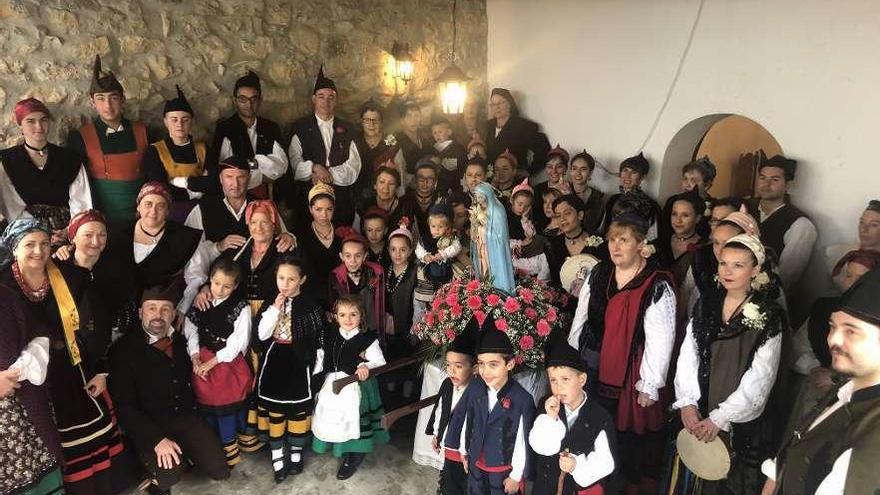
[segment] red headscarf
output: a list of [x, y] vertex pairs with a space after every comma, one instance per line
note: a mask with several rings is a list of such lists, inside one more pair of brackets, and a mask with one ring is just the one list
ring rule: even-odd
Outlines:
[[31, 113], [40, 112], [46, 114], [47, 117], [51, 117], [51, 114], [43, 102], [35, 98], [28, 98], [18, 102], [14, 108], [14, 116], [18, 125], [20, 125], [25, 117]]
[[75, 236], [79, 228], [85, 224], [91, 222], [98, 222], [104, 224], [106, 228], [106, 220], [104, 216], [99, 210], [90, 209], [81, 212], [72, 217], [67, 228], [68, 239], [72, 240]]
[[254, 213], [264, 213], [273, 224], [276, 234], [280, 229], [280, 217], [276, 206], [272, 200], [256, 200], [248, 203], [245, 210], [245, 221], [249, 224]]
[[172, 205], [172, 199], [167, 187], [163, 182], [157, 181], [151, 181], [144, 184], [137, 195], [136, 204], [139, 205], [143, 198], [148, 195], [158, 195], [164, 197], [169, 207]]

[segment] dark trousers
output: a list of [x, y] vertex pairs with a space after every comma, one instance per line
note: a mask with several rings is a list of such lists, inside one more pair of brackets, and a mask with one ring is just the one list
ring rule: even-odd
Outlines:
[[[469, 471], [468, 482], [468, 495], [505, 495], [503, 482], [510, 474], [510, 470], [498, 473], [486, 472], [478, 468], [474, 467]], [[522, 483], [518, 493], [522, 493]]]
[[443, 495], [467, 495], [467, 491], [468, 475], [466, 474], [462, 463], [454, 461], [448, 459], [444, 459], [444, 464], [440, 474], [440, 493]]
[[167, 490], [178, 482], [186, 467], [184, 458], [189, 459], [197, 468], [214, 480], [222, 480], [229, 477], [230, 472], [225, 460], [224, 450], [216, 434], [201, 418], [194, 414], [184, 414], [169, 422], [166, 426], [168, 438], [178, 444], [183, 453], [180, 463], [170, 469], [159, 468], [155, 451], [138, 452], [148, 471], [158, 483], [159, 490]]

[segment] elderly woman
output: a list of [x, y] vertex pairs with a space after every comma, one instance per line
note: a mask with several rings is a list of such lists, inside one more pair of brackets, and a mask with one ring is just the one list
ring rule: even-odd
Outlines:
[[380, 105], [371, 99], [362, 106], [360, 114], [362, 132], [354, 140], [361, 158], [362, 166], [357, 180], [354, 185], [356, 201], [360, 202], [361, 199], [372, 196], [373, 191], [368, 189], [371, 180], [379, 167], [391, 160], [399, 151], [396, 140], [393, 136], [389, 139], [383, 134], [384, 111]]
[[339, 264], [339, 255], [341, 251], [341, 238], [336, 235], [333, 223], [333, 218], [335, 207], [335, 194], [332, 186], [323, 183], [319, 183], [312, 187], [308, 195], [308, 202], [311, 221], [308, 227], [302, 232], [298, 233], [297, 237], [302, 256], [308, 261], [310, 268], [306, 282], [306, 289], [308, 293], [313, 294], [316, 299], [325, 309], [329, 309], [328, 304], [329, 288], [328, 284], [330, 272]]
[[216, 179], [207, 177], [205, 166], [207, 148], [204, 142], [194, 140], [190, 134], [195, 113], [179, 86], [177, 86], [177, 97], [164, 103], [163, 122], [167, 131], [167, 136], [161, 140], [151, 144], [145, 152], [143, 166], [146, 181], [155, 181], [167, 183], [173, 202], [171, 218], [178, 222], [184, 222], [189, 212], [203, 193], [217, 189]]
[[63, 449], [63, 474], [67, 493], [98, 494], [116, 493], [125, 486], [127, 463], [118, 461], [123, 450], [122, 439], [106, 395], [106, 371], [104, 363], [110, 336], [90, 326], [91, 319], [83, 317], [83, 299], [89, 279], [88, 271], [79, 267], [55, 264], [49, 257], [51, 232], [34, 219], [19, 219], [10, 223], [3, 235], [2, 244], [13, 256], [0, 272], [0, 283], [15, 292], [31, 316], [37, 331], [50, 337], [48, 379], [50, 396], [55, 407], [55, 418]]
[[91, 193], [86, 173], [79, 158], [65, 149], [48, 142], [51, 114], [42, 102], [31, 97], [16, 103], [15, 117], [23, 136], [23, 143], [0, 152], [0, 212], [9, 221], [24, 217], [34, 217], [50, 228], [53, 234], [53, 244], [59, 244], [64, 238], [65, 228], [71, 216], [92, 207]]
[[[710, 442], [722, 432], [729, 435], [732, 463], [726, 479], [719, 481], [702, 481], [702, 494], [759, 493], [763, 483], [758, 464], [778, 449], [770, 433], [776, 411], [766, 405], [775, 383], [783, 344], [783, 333], [788, 324], [785, 310], [778, 305], [767, 286], [776, 282], [761, 275], [766, 257], [764, 247], [756, 236], [740, 234], [727, 240], [720, 250], [718, 276], [720, 288], [703, 294], [694, 310], [678, 359], [675, 380], [676, 401], [672, 407], [679, 409], [684, 428], [703, 442]], [[674, 493], [691, 493], [690, 489], [680, 486]], [[677, 484], [689, 481], [672, 479]]]
[[[516, 157], [516, 161], [521, 169], [531, 174], [538, 172], [539, 168], [545, 164], [550, 146], [545, 135], [539, 132], [538, 124], [520, 116], [519, 110], [515, 100], [509, 90], [502, 88], [494, 88], [491, 93], [489, 104], [489, 111], [492, 118], [486, 122], [485, 132], [487, 159], [491, 163], [507, 149]], [[532, 155], [532, 160], [528, 161], [530, 151]]]
[[[201, 242], [202, 231], [185, 226], [169, 218], [172, 200], [166, 185], [156, 181], [143, 184], [136, 199], [137, 221], [112, 239], [110, 256], [114, 257], [114, 262], [129, 268], [130, 272], [118, 274], [122, 277], [131, 277], [134, 292], [129, 295], [131, 301], [140, 301], [142, 292], [145, 288], [174, 283], [185, 288], [183, 299], [178, 305], [179, 313], [185, 314], [197, 293], [200, 285], [207, 280], [207, 273], [211, 258], [210, 242]], [[129, 313], [120, 324], [120, 329], [129, 329], [132, 324], [137, 325], [137, 315]], [[129, 310], [135, 306], [128, 304]]]
[[373, 207], [377, 207], [387, 212], [388, 216], [387, 226], [392, 229], [399, 225], [402, 218], [407, 217], [412, 218], [411, 203], [402, 200], [397, 196], [400, 192], [401, 176], [396, 168], [384, 165], [376, 170], [373, 180], [373, 189], [376, 195], [363, 201], [359, 214], [361, 218]]
[[630, 211], [619, 215], [611, 222], [606, 238], [611, 259], [595, 266], [579, 292], [577, 308], [569, 337], [569, 343], [587, 357], [588, 366], [597, 378], [594, 382], [595, 396], [615, 418], [620, 456], [620, 471], [627, 486], [627, 493], [636, 493], [641, 485], [642, 492], [655, 493], [660, 476], [663, 442], [664, 413], [668, 404], [667, 376], [674, 348], [676, 333], [676, 302], [670, 273], [659, 270], [647, 243], [648, 219]]
[[62, 492], [62, 478], [60, 466], [62, 451], [58, 432], [53, 420], [48, 391], [44, 384], [47, 372], [50, 340], [47, 336], [37, 334], [40, 329], [32, 326], [32, 319], [15, 291], [0, 285], [0, 314], [4, 315], [0, 325], [0, 417], [4, 418], [0, 430], [4, 441], [0, 442], [0, 493], [21, 493], [25, 495], [39, 495]]

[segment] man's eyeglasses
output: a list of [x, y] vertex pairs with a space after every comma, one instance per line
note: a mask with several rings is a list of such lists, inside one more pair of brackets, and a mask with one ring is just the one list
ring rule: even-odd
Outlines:
[[369, 118], [365, 118], [361, 121], [365, 124], [378, 124], [382, 122], [382, 120], [381, 119]]
[[261, 98], [260, 94], [255, 96], [249, 97], [243, 96], [239, 96], [235, 97], [236, 102], [241, 105], [245, 105], [249, 103], [254, 104], [260, 103]]

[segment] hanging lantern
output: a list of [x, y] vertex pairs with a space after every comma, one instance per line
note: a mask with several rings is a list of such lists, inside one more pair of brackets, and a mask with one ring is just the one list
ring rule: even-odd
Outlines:
[[467, 95], [467, 82], [469, 79], [465, 73], [455, 64], [451, 63], [440, 75], [437, 80], [439, 88], [443, 112], [446, 114], [459, 114], [463, 113]]
[[402, 80], [405, 84], [412, 80], [414, 76], [414, 59], [410, 52], [408, 44], [403, 44], [395, 41], [391, 52], [394, 59], [394, 77]]

